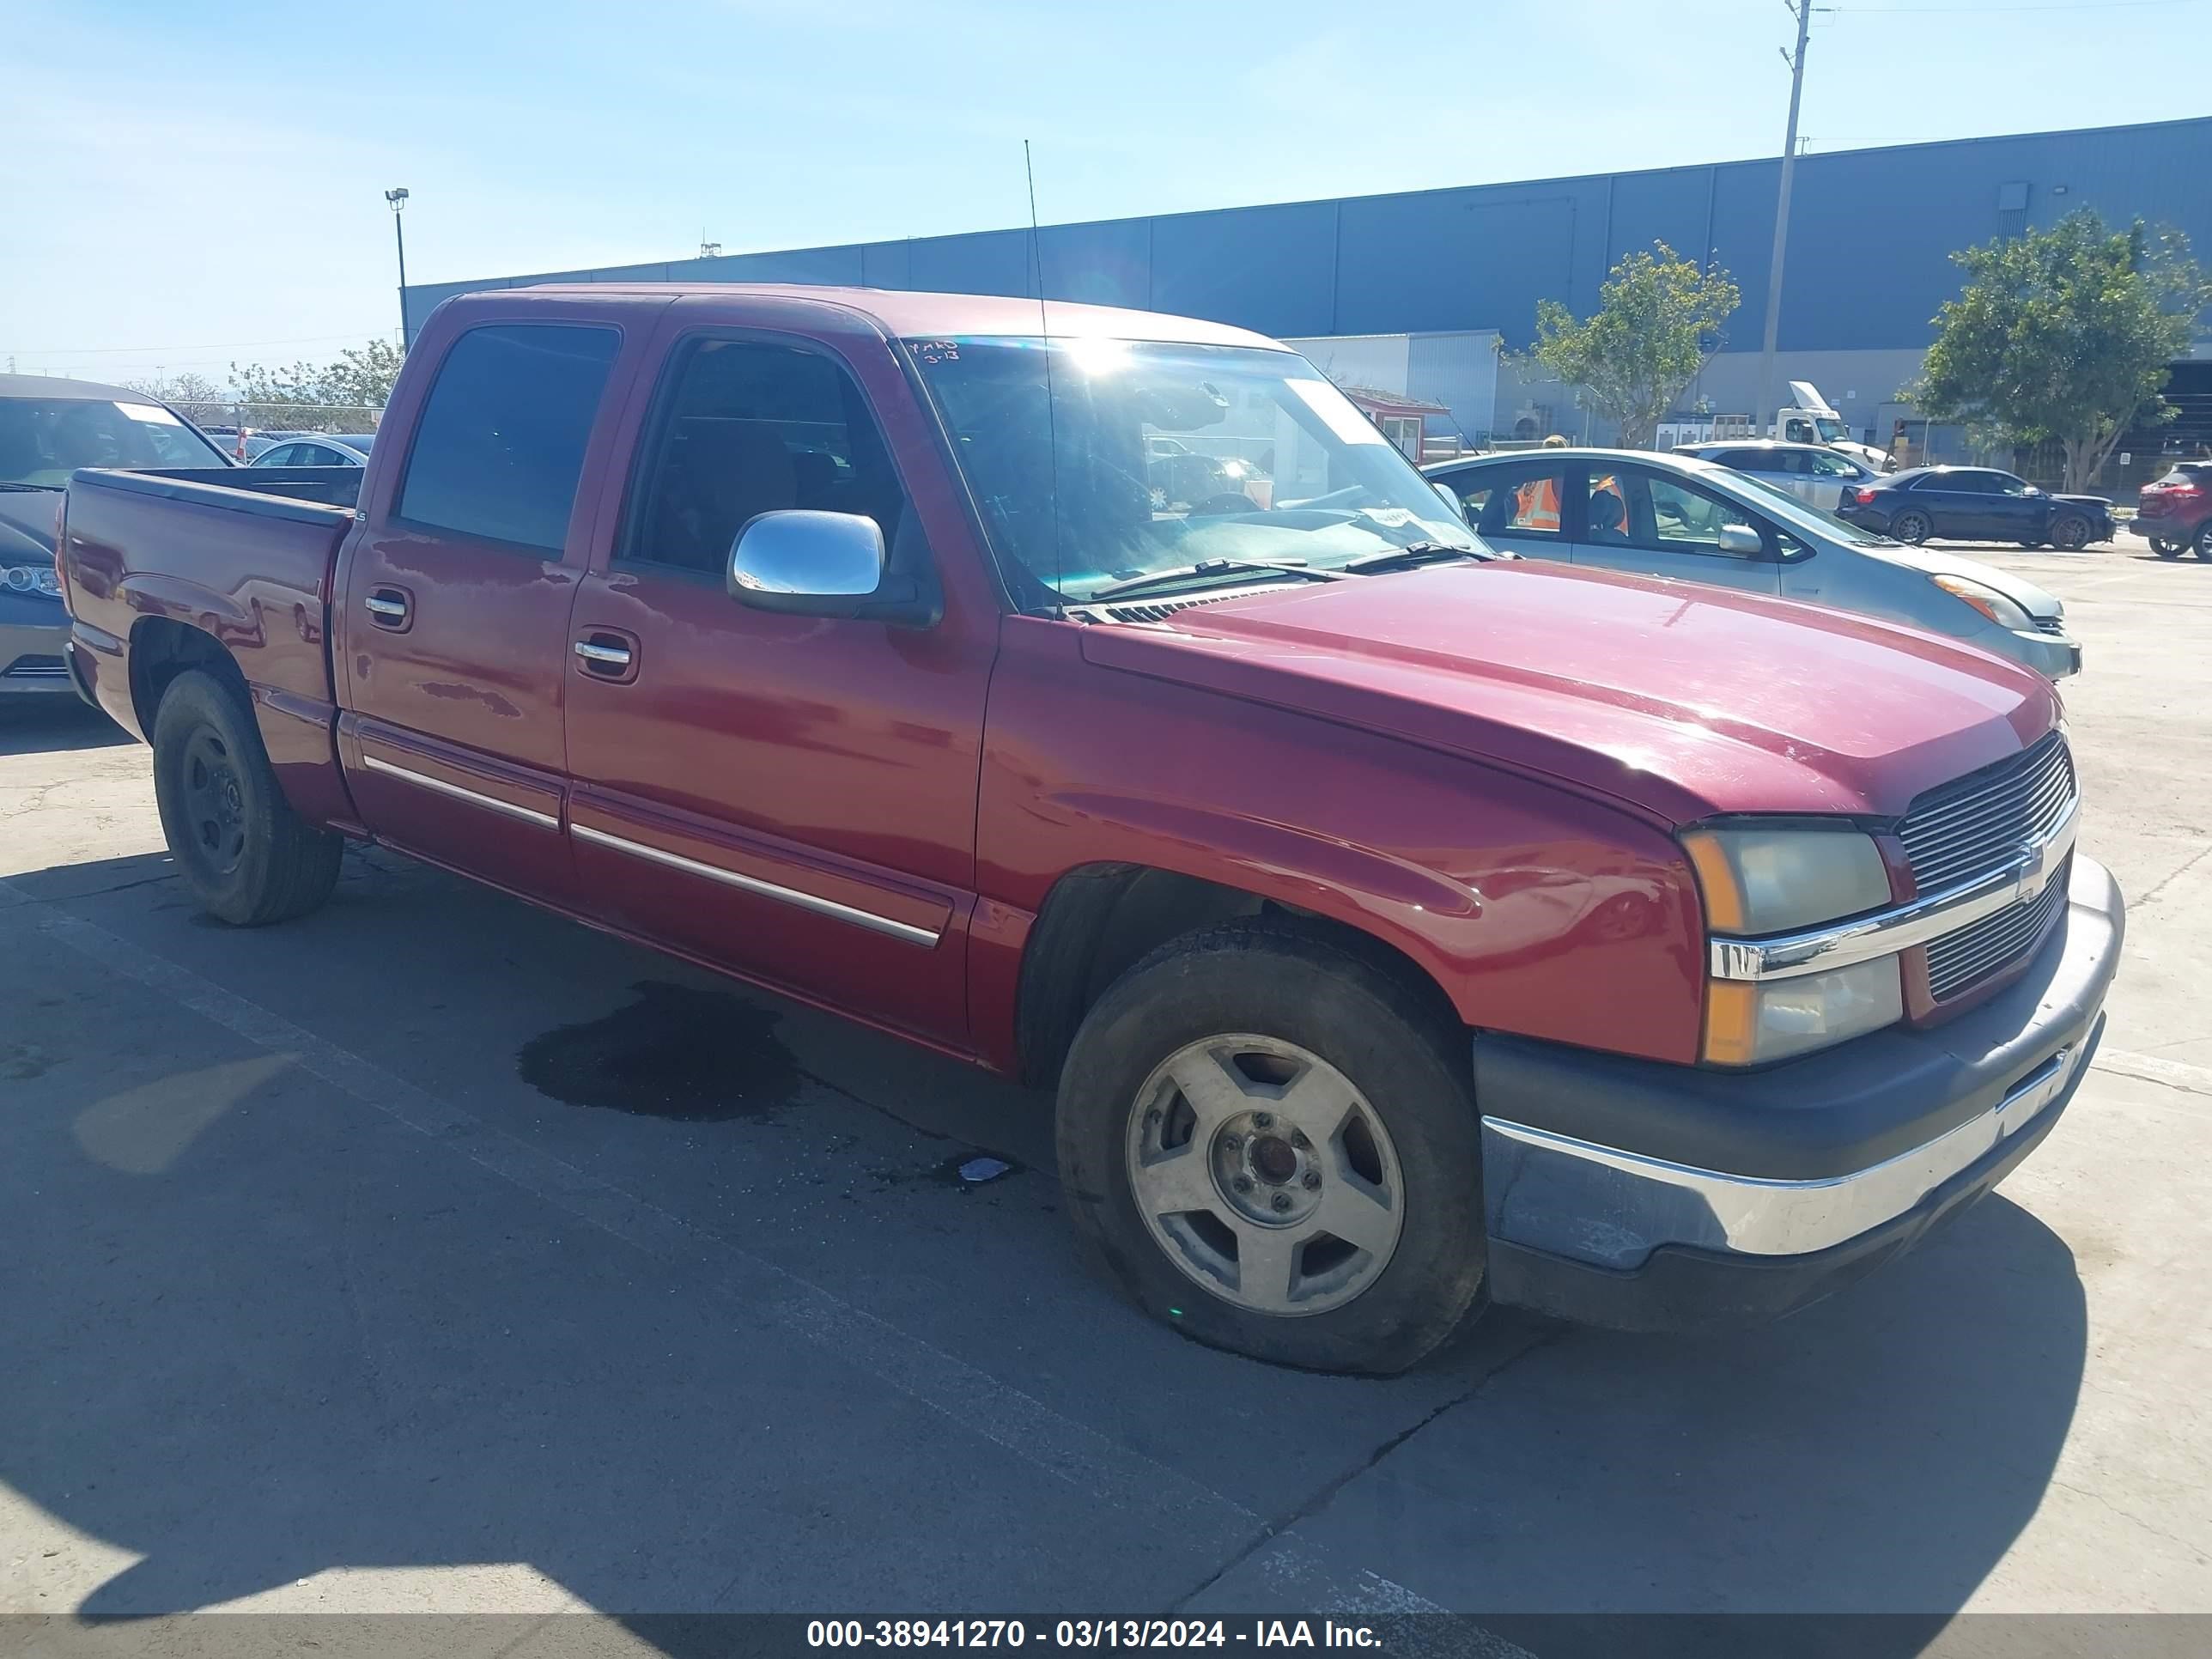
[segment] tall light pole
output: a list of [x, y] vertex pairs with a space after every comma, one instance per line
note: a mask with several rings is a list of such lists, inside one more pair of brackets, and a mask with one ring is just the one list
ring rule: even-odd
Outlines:
[[1765, 436], [1774, 416], [1773, 383], [1784, 259], [1795, 162], [1796, 158], [1798, 122], [1812, 4], [1811, 0], [1785, 0], [1796, 16], [1797, 27], [1795, 51], [1783, 54], [1793, 70], [1784, 149], [1781, 157], [1779, 186], [1767, 292], [1755, 419], [1757, 435]]
[[[404, 234], [402, 221], [404, 206], [410, 193], [406, 188], [396, 188], [385, 191], [385, 198], [393, 214], [398, 256], [401, 325], [399, 345], [404, 353], [407, 344], [406, 289]], [[1794, 131], [1795, 103], [1793, 97], [1792, 118]]]

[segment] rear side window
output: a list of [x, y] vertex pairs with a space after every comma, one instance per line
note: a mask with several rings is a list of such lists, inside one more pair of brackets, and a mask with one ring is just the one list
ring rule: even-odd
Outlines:
[[418, 526], [556, 555], [563, 547], [589, 434], [620, 343], [617, 331], [596, 325], [532, 325], [482, 326], [462, 336], [441, 365], [418, 422], [398, 509], [398, 516]]

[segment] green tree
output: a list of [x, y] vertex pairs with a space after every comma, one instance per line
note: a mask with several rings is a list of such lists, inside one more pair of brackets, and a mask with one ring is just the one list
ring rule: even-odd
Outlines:
[[1945, 303], [1933, 320], [1937, 331], [1920, 378], [1902, 392], [1931, 420], [1962, 422], [1980, 442], [2023, 446], [2056, 439], [2063, 448], [2066, 489], [2085, 489], [2129, 429], [2171, 419], [2176, 410], [2160, 397], [2173, 360], [2189, 353], [2195, 319], [2212, 303], [2212, 289], [2179, 231], [2148, 229], [2139, 221], [2125, 229], [2110, 230], [2093, 210], [2082, 208], [2045, 229], [1953, 253], [1967, 276], [1960, 297]]
[[404, 354], [386, 340], [373, 339], [360, 348], [343, 351], [335, 361], [320, 366], [300, 361], [288, 367], [232, 364], [232, 373], [240, 402], [254, 406], [255, 424], [273, 428], [289, 425], [302, 429], [341, 428], [371, 418], [387, 402]]
[[1740, 303], [1739, 289], [1723, 268], [1702, 268], [1659, 240], [1651, 251], [1630, 253], [1613, 267], [1600, 292], [1598, 310], [1578, 321], [1564, 304], [1546, 299], [1537, 306], [1537, 337], [1525, 357], [1553, 378], [1575, 386], [1585, 404], [1619, 423], [1624, 447], [1650, 447], [1658, 423], [1723, 342], [1723, 325]]
[[189, 371], [166, 377], [152, 376], [126, 380], [122, 384], [167, 404], [197, 425], [228, 422], [232, 400], [223, 390], [202, 375]]

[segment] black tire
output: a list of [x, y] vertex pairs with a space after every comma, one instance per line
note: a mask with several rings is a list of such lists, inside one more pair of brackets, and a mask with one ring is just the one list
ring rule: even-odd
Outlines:
[[[1061, 1073], [1058, 1107], [1058, 1158], [1072, 1218], [1091, 1256], [1139, 1305], [1194, 1340], [1270, 1362], [1325, 1371], [1395, 1374], [1414, 1364], [1450, 1335], [1475, 1302], [1485, 1276], [1479, 1128], [1465, 1033], [1435, 988], [1402, 978], [1352, 949], [1280, 923], [1246, 919], [1173, 940], [1127, 971], [1101, 998], [1081, 1025]], [[1136, 1137], [1149, 1133], [1160, 1068], [1190, 1045], [1236, 1033], [1293, 1044], [1340, 1073], [1382, 1122], [1395, 1167], [1398, 1222], [1392, 1249], [1349, 1298], [1310, 1313], [1268, 1313], [1238, 1305], [1168, 1253], [1139, 1210], [1131, 1176]], [[1294, 1278], [1311, 1272], [1310, 1240], [1291, 1245]], [[1223, 1202], [1234, 1203], [1217, 1180], [1211, 1189]], [[1316, 1161], [1323, 1153], [1294, 1135]]]
[[2054, 546], [2062, 550], [2078, 550], [2087, 546], [2091, 538], [2091, 526], [2086, 517], [2077, 514], [2064, 514], [2053, 520], [2051, 526], [2050, 540]]
[[2202, 561], [2212, 562], [2212, 520], [2209, 520], [2200, 526], [2193, 537], [2191, 545], [2196, 557]]
[[293, 811], [281, 793], [242, 690], [210, 672], [195, 669], [180, 673], [166, 690], [152, 732], [156, 797], [165, 836], [176, 865], [201, 908], [222, 921], [240, 927], [266, 926], [313, 911], [326, 900], [337, 878], [343, 837], [310, 825]]
[[2158, 557], [2171, 560], [2179, 559], [2188, 548], [2182, 543], [2160, 538], [2150, 538], [2149, 542], [2152, 550]]
[[1887, 533], [1894, 539], [1910, 544], [1917, 545], [1925, 542], [1932, 533], [1932, 524], [1925, 514], [1917, 510], [1909, 510], [1896, 515], [1892, 519]]

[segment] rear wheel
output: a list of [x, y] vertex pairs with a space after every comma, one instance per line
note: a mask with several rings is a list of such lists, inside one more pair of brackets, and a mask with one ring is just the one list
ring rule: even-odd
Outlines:
[[293, 811], [282, 795], [243, 693], [212, 673], [194, 669], [179, 674], [163, 694], [152, 732], [157, 805], [169, 849], [197, 901], [208, 912], [234, 925], [259, 927], [315, 909], [328, 897], [337, 875], [343, 838], [310, 825]]
[[2149, 538], [2150, 546], [2156, 556], [2165, 559], [2177, 559], [2188, 549], [2184, 543], [2160, 538], [2154, 537]]
[[2199, 560], [2212, 561], [2212, 520], [2208, 520], [2204, 524], [2199, 526], [2192, 540], [2192, 545], [2195, 555]]
[[1074, 1222], [1096, 1260], [1140, 1306], [1200, 1341], [1273, 1362], [1324, 1370], [1395, 1373], [1412, 1365], [1451, 1334], [1474, 1301], [1484, 1275], [1478, 1131], [1463, 1031], [1435, 994], [1330, 942], [1266, 921], [1237, 921], [1170, 943], [1121, 976], [1086, 1017], [1063, 1069], [1058, 1113], [1059, 1161]]
[[1917, 510], [1909, 510], [1897, 515], [1892, 520], [1888, 533], [1896, 540], [1911, 544], [1918, 544], [1927, 540], [1932, 532], [1932, 526], [1926, 514]]
[[2079, 514], [2063, 514], [2051, 523], [2050, 539], [2055, 547], [2063, 550], [2077, 550], [2086, 546], [2090, 539], [2091, 527], [2087, 519]]

